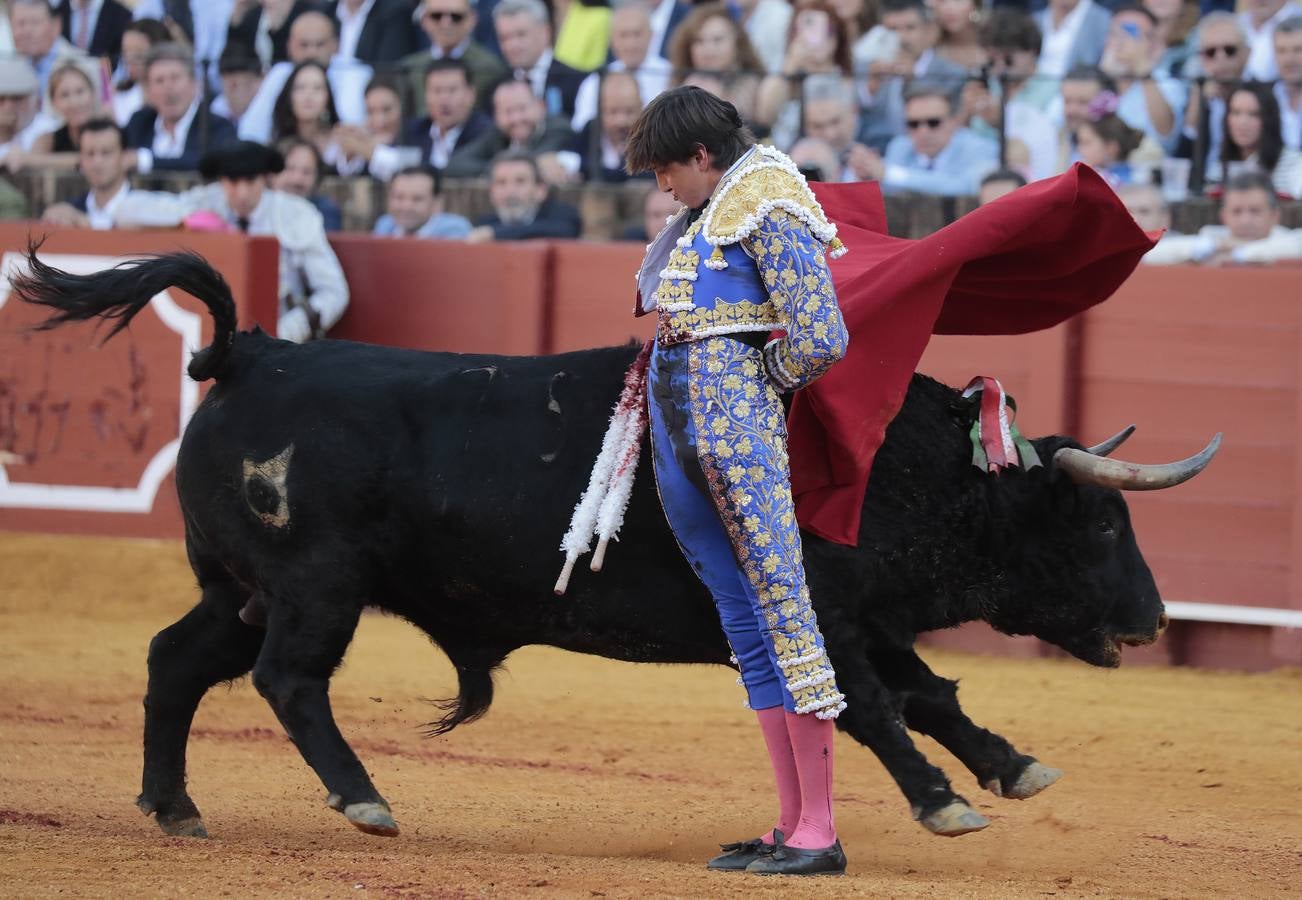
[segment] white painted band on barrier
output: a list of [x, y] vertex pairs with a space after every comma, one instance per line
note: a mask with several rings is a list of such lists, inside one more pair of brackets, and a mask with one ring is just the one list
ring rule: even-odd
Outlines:
[[1302, 628], [1302, 610], [1292, 610], [1195, 602], [1168, 601], [1164, 603], [1168, 616], [1177, 620], [1293, 628]]

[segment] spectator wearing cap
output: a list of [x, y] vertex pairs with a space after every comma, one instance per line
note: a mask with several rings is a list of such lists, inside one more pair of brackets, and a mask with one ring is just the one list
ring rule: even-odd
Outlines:
[[[1197, 52], [1196, 65], [1187, 68], [1186, 74], [1204, 78], [1192, 84], [1183, 118], [1180, 138], [1174, 149], [1174, 156], [1194, 160], [1194, 169], [1203, 175], [1191, 175], [1191, 182], [1201, 184], [1207, 172], [1215, 169], [1215, 161], [1221, 157], [1221, 145], [1224, 135], [1225, 102], [1230, 89], [1242, 79], [1247, 61], [1247, 38], [1240, 21], [1230, 13], [1212, 12], [1202, 19], [1196, 33]], [[1200, 142], [1203, 149], [1202, 159], [1195, 159]]]
[[115, 215], [131, 192], [127, 179], [128, 165], [124, 132], [112, 119], [100, 117], [88, 121], [82, 126], [77, 156], [79, 170], [89, 185], [88, 192], [68, 203], [55, 203], [45, 210], [41, 220], [48, 224], [104, 230], [113, 228]]
[[1141, 262], [1157, 265], [1184, 263], [1198, 263], [1206, 265], [1225, 265], [1263, 263], [1302, 259], [1302, 229], [1289, 229], [1281, 226], [1278, 200], [1269, 177], [1259, 172], [1248, 172], [1233, 177], [1226, 185], [1219, 213], [1221, 224], [1204, 226], [1196, 235], [1165, 235]]
[[500, 49], [513, 78], [527, 82], [535, 95], [543, 101], [547, 115], [573, 118], [577, 91], [587, 75], [555, 59], [552, 47], [553, 35], [547, 6], [540, 0], [500, 0], [492, 14]]
[[[456, 158], [459, 168], [462, 161], [474, 155], [477, 142], [493, 130], [493, 120], [474, 105], [475, 96], [466, 64], [454, 57], [431, 61], [426, 72], [424, 93], [426, 114], [423, 118], [408, 122], [404, 144], [420, 147], [420, 161], [437, 169], [446, 169]], [[467, 164], [483, 169], [481, 162]]]
[[17, 165], [40, 137], [57, 129], [59, 120], [40, 112], [39, 83], [35, 70], [23, 59], [13, 57], [0, 57], [0, 165], [8, 166], [11, 155]]
[[117, 0], [63, 0], [56, 5], [55, 13], [61, 21], [63, 38], [71, 43], [76, 49], [93, 58], [108, 57], [111, 69], [116, 67], [120, 58], [122, 36], [133, 18], [131, 10]]
[[1069, 71], [1079, 66], [1096, 66], [1101, 59], [1108, 36], [1111, 18], [1107, 9], [1093, 0], [1049, 0], [1048, 5], [1034, 17], [1042, 36], [1042, 45], [1036, 73], [1047, 78], [1062, 78]]
[[1124, 0], [1115, 7], [1099, 68], [1113, 80], [1117, 88], [1118, 104], [1117, 115], [1132, 127], [1141, 130], [1168, 152], [1174, 150], [1181, 135], [1179, 123], [1187, 102], [1187, 90], [1183, 82], [1155, 71], [1157, 64], [1164, 52], [1153, 13], [1135, 0]]
[[393, 64], [417, 49], [417, 32], [411, 16], [412, 6], [405, 0], [336, 0], [330, 9], [339, 27], [339, 54], [342, 58], [359, 60], [373, 66]]
[[276, 63], [290, 60], [288, 48], [290, 29], [293, 23], [301, 14], [319, 8], [310, 0], [239, 0], [226, 39], [227, 48], [236, 43], [251, 49], [260, 62], [264, 72]]
[[193, 223], [193, 227], [205, 227], [214, 217], [225, 229], [275, 237], [280, 245], [279, 285], [281, 302], [276, 335], [298, 343], [320, 336], [337, 322], [348, 306], [349, 290], [339, 263], [327, 240], [321, 214], [307, 200], [267, 186], [267, 176], [280, 173], [285, 163], [279, 151], [254, 142], [238, 141], [201, 158], [200, 173], [212, 182], [179, 194], [133, 191], [119, 209], [114, 221], [120, 227], [165, 227]]
[[498, 55], [471, 37], [479, 20], [472, 0], [424, 0], [418, 7], [421, 27], [430, 43], [429, 49], [413, 53], [399, 62], [410, 83], [410, 96], [423, 97], [425, 73], [431, 61], [448, 58], [461, 60], [465, 65], [471, 83], [475, 90], [477, 105], [488, 107], [493, 86], [507, 74], [506, 66]]
[[342, 211], [334, 201], [318, 191], [325, 165], [316, 146], [309, 141], [298, 137], [289, 137], [277, 143], [276, 148], [284, 158], [284, 167], [281, 172], [269, 176], [269, 184], [279, 191], [306, 199], [321, 213], [324, 227], [328, 233], [342, 230]]
[[1282, 21], [1274, 31], [1273, 40], [1279, 77], [1274, 87], [1276, 99], [1281, 110], [1281, 131], [1285, 146], [1295, 149], [1302, 149], [1302, 15], [1296, 15]]
[[541, 100], [535, 95], [527, 82], [508, 79], [499, 84], [493, 93], [493, 127], [483, 133], [447, 164], [445, 172], [449, 177], [476, 177], [487, 173], [491, 160], [506, 150], [520, 151], [537, 159], [571, 149], [575, 137], [566, 116], [547, 116]]
[[959, 123], [951, 94], [942, 87], [919, 83], [911, 86], [904, 96], [907, 134], [898, 136], [888, 145], [885, 155], [879, 159], [873, 151], [862, 175], [881, 182], [885, 193], [909, 192], [947, 196], [968, 196], [976, 194], [981, 177], [998, 167], [999, 149], [997, 144], [972, 132]]
[[274, 112], [277, 101], [298, 66], [312, 61], [324, 67], [340, 121], [361, 126], [366, 118], [363, 92], [373, 76], [371, 67], [357, 60], [339, 55], [339, 35], [337, 21], [317, 10], [309, 10], [296, 17], [290, 26], [287, 48], [289, 59], [275, 64], [268, 70], [258, 92], [241, 118], [239, 134], [242, 139], [266, 143], [272, 141]]
[[613, 59], [601, 69], [588, 76], [581, 84], [575, 99], [575, 112], [570, 126], [578, 133], [596, 116], [601, 82], [606, 73], [631, 72], [637, 80], [638, 92], [644, 104], [648, 103], [666, 89], [672, 73], [670, 64], [666, 59], [650, 52], [652, 37], [651, 12], [642, 0], [616, 0], [611, 17], [610, 32], [610, 48]]
[[222, 93], [214, 98], [210, 105], [211, 112], [232, 122], [238, 130], [240, 120], [259, 90], [263, 80], [263, 64], [249, 46], [239, 42], [228, 42], [219, 63], [219, 71], [222, 87]]
[[193, 58], [187, 49], [177, 44], [160, 44], [151, 49], [145, 65], [145, 106], [134, 114], [125, 127], [129, 147], [135, 150], [135, 168], [144, 174], [157, 169], [193, 171], [201, 158], [209, 149], [218, 148], [234, 139], [235, 129], [231, 123], [202, 106]]
[[389, 184], [386, 199], [386, 213], [377, 220], [372, 233], [378, 236], [409, 237], [432, 239], [465, 239], [472, 230], [469, 221], [463, 217], [442, 211], [441, 178], [438, 170], [425, 166], [405, 169], [393, 176]]
[[1274, 31], [1280, 23], [1293, 16], [1302, 15], [1302, 5], [1295, 0], [1245, 0], [1241, 7], [1239, 19], [1247, 39], [1249, 51], [1245, 73], [1248, 78], [1260, 81], [1272, 81], [1278, 77], [1273, 40]]
[[467, 239], [472, 242], [510, 241], [540, 238], [560, 239], [580, 237], [582, 222], [577, 209], [552, 197], [535, 158], [526, 152], [507, 150], [492, 161], [489, 173], [489, 194], [493, 212], [480, 218]]
[[[88, 56], [60, 35], [60, 20], [46, 0], [9, 0], [9, 19], [16, 53], [27, 60], [38, 74], [41, 96], [47, 93], [49, 76], [58, 63], [66, 59], [87, 60]], [[97, 82], [96, 89], [97, 94], [100, 86]]]

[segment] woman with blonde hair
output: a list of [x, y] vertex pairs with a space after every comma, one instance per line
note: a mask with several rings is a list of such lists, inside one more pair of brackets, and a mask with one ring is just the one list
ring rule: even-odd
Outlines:
[[6, 163], [11, 172], [22, 166], [39, 168], [72, 170], [77, 167], [81, 128], [85, 123], [103, 114], [100, 99], [97, 94], [97, 80], [86, 67], [90, 61], [66, 59], [57, 63], [48, 78], [46, 106], [64, 123], [56, 130], [42, 135], [35, 139], [29, 151], [20, 158], [11, 150]]
[[674, 71], [673, 85], [695, 84], [734, 104], [745, 120], [754, 120], [760, 83], [766, 72], [746, 33], [733, 18], [724, 3], [712, 2], [697, 6], [674, 30], [668, 58]]

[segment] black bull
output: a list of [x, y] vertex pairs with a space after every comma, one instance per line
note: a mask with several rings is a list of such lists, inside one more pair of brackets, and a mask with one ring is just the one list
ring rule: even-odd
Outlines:
[[[32, 274], [14, 280], [19, 295], [55, 310], [46, 327], [73, 319], [117, 318], [119, 330], [160, 290], [175, 284], [207, 303], [216, 323], [214, 343], [194, 356], [189, 373], [216, 382], [187, 428], [175, 470], [189, 557], [203, 593], [197, 606], [154, 638], [149, 650], [141, 805], [168, 834], [204, 835], [200, 813], [185, 789], [185, 754], [193, 713], [210, 686], [249, 674], [340, 811], [365, 832], [398, 833], [387, 804], [338, 730], [328, 705], [328, 684], [367, 605], [397, 613], [430, 635], [455, 665], [460, 689], [432, 730], [442, 732], [482, 715], [492, 702], [492, 672], [519, 646], [541, 644], [633, 662], [728, 664], [729, 653], [711, 600], [675, 545], [657, 501], [646, 453], [621, 534], [600, 574], [577, 571], [563, 599], [550, 592], [562, 557], [557, 546], [588, 477], [633, 347], [527, 358], [418, 352], [332, 341], [299, 346], [235, 330], [234, 304], [221, 277], [196, 256], [177, 253], [88, 276], [69, 276], [31, 259]], [[1118, 665], [1121, 645], [1153, 642], [1167, 622], [1162, 603], [1135, 539], [1120, 488], [1165, 487], [1193, 476], [1210, 460], [1218, 441], [1190, 461], [1141, 467], [1104, 458], [1061, 436], [1034, 440], [1045, 467], [990, 477], [973, 467], [968, 432], [973, 409], [953, 389], [917, 375], [876, 459], [857, 549], [805, 535], [805, 559], [818, 619], [848, 704], [837, 725], [882, 760], [925, 828], [956, 835], [988, 825], [914, 746], [907, 731], [929, 734], [958, 758], [985, 788], [1003, 797], [1029, 798], [1061, 775], [965, 717], [953, 682], [935, 675], [913, 650], [920, 633], [982, 619], [1003, 633], [1035, 635], [1096, 666]], [[241, 620], [241, 610], [266, 615], [256, 626]]]

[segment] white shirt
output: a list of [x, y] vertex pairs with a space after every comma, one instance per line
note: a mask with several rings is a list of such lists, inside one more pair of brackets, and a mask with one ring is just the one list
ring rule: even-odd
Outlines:
[[1062, 21], [1057, 28], [1052, 28], [1044, 34], [1037, 69], [1038, 74], [1058, 78], [1063, 77], [1067, 71], [1070, 53], [1079, 32], [1085, 20], [1091, 0], [1079, 0], [1076, 6]]
[[[659, 48], [667, 52], [668, 48], [664, 46], [666, 33], [671, 16], [677, 0], [660, 0], [650, 14], [651, 39], [649, 44], [649, 48]], [[660, 52], [659, 57], [664, 58], [666, 52]]]
[[128, 90], [115, 92], [112, 99], [112, 115], [117, 124], [124, 127], [130, 119], [143, 105], [143, 90], [141, 84], [135, 84]]
[[86, 214], [92, 229], [99, 230], [111, 230], [114, 226], [118, 210], [130, 192], [130, 183], [124, 180], [118, 191], [101, 207], [96, 200], [94, 190], [88, 194], [86, 202]]
[[140, 148], [137, 152], [137, 171], [147, 175], [153, 168], [153, 163], [156, 158], [173, 159], [183, 155], [189, 131], [196, 116], [199, 106], [199, 98], [197, 97], [184, 115], [177, 123], [172, 132], [168, 133], [163, 124], [161, 115], [156, 117], [153, 140], [150, 149]]
[[1302, 13], [1302, 7], [1292, 3], [1286, 3], [1258, 29], [1253, 26], [1251, 15], [1246, 12], [1240, 13], [1238, 18], [1248, 39], [1249, 51], [1249, 58], [1245, 68], [1244, 78], [1265, 81], [1273, 81], [1278, 75], [1274, 54], [1273, 36], [1276, 25], [1285, 19]]
[[346, 0], [340, 0], [336, 7], [335, 14], [339, 22], [340, 33], [338, 55], [343, 58], [350, 59], [356, 59], [356, 48], [366, 21], [377, 0], [367, 0], [354, 12], [350, 11]]
[[465, 125], [456, 126], [441, 134], [438, 124], [434, 123], [430, 128], [429, 132], [432, 142], [431, 149], [428, 161], [431, 166], [441, 169], [446, 167]]
[[[667, 88], [672, 68], [668, 61], [658, 56], [648, 56], [639, 67], [635, 74], [643, 107]], [[581, 83], [576, 95], [574, 116], [571, 121], [571, 128], [577, 133], [597, 115], [599, 100], [600, 72], [594, 72]], [[606, 65], [606, 72], [627, 71], [626, 66], [617, 59]]]
[[1274, 87], [1274, 92], [1280, 108], [1282, 137], [1284, 145], [1296, 149], [1302, 149], [1302, 97], [1299, 106], [1295, 108], [1291, 103], [1286, 85], [1282, 82], [1277, 82]]

